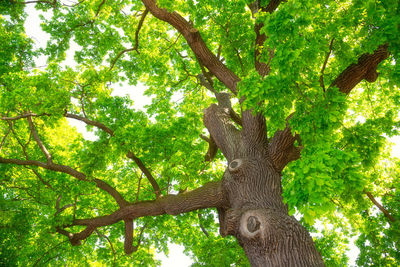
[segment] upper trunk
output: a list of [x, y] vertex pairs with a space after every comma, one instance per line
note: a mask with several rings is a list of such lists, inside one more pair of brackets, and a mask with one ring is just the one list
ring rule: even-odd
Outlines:
[[[275, 148], [271, 150], [267, 142], [264, 118], [260, 115], [254, 116], [248, 111], [243, 112], [243, 129], [240, 131], [234, 127], [229, 119], [229, 115], [225, 109], [213, 104], [209, 109], [205, 110], [204, 122], [218, 146], [224, 154], [228, 161], [228, 166], [224, 174], [222, 186], [229, 203], [229, 209], [219, 209], [221, 235], [232, 235], [236, 237], [245, 251], [252, 266], [324, 266], [322, 259], [315, 247], [312, 239], [306, 229], [293, 217], [288, 215], [287, 206], [283, 203], [280, 171], [282, 166], [277, 162], [277, 158], [273, 154], [281, 151]], [[282, 148], [285, 152], [288, 148]]]

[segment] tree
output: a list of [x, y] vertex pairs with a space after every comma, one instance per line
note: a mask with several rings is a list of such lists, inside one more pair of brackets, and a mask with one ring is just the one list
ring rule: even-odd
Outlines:
[[[194, 266], [210, 265], [215, 266], [301, 266], [346, 265], [348, 260], [345, 254], [350, 236], [356, 236], [360, 253], [357, 264], [395, 266], [400, 258], [399, 245], [399, 160], [390, 157], [388, 137], [399, 135], [400, 71], [398, 64], [400, 50], [400, 8], [397, 1], [353, 0], [326, 1], [234, 0], [177, 1], [163, 0], [29, 1], [11, 0], [1, 2], [0, 82], [1, 98], [1, 145], [0, 164], [2, 201], [1, 260], [3, 265], [23, 265], [34, 261], [34, 265], [72, 264], [84, 261], [88, 265], [100, 262], [109, 265], [156, 265], [154, 250], [167, 252], [168, 241], [183, 244], [196, 262]], [[45, 48], [36, 48], [34, 39], [26, 37], [24, 25], [27, 4], [47, 13], [40, 27], [51, 36]], [[144, 84], [153, 102], [143, 111], [134, 108], [132, 99], [111, 95], [119, 83], [133, 85]], [[67, 119], [81, 121], [97, 138], [93, 141], [87, 140], [68, 124]], [[63, 63], [72, 46], [79, 47], [74, 54], [75, 66], [68, 66]], [[46, 68], [35, 67], [34, 59], [40, 56], [49, 57]]]

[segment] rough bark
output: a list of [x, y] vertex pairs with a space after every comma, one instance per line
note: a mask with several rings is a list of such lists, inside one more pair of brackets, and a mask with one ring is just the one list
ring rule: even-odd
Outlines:
[[[218, 208], [220, 223], [220, 232], [222, 236], [231, 235], [235, 236], [246, 253], [252, 266], [324, 266], [322, 259], [315, 247], [312, 239], [306, 229], [294, 218], [288, 215], [288, 210], [282, 199], [281, 175], [276, 166], [285, 166], [287, 159], [283, 157], [272, 158], [266, 135], [265, 119], [260, 115], [254, 115], [249, 111], [242, 112], [243, 127], [241, 131], [232, 126], [231, 122], [228, 118], [227, 110], [218, 105], [213, 105], [204, 111], [204, 122], [212, 137], [227, 159], [229, 164], [223, 176], [222, 189], [229, 203], [229, 208], [222, 207]], [[285, 146], [280, 142], [276, 142], [273, 146]]]

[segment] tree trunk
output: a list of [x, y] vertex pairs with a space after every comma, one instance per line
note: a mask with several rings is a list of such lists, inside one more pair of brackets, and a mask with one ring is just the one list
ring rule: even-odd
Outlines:
[[282, 200], [281, 177], [267, 157], [238, 158], [230, 162], [223, 179], [223, 187], [228, 197], [232, 208], [225, 210], [220, 210], [221, 230], [222, 235], [232, 235], [236, 237], [243, 248], [252, 266], [325, 266], [320, 255], [315, 248], [313, 241], [306, 229], [293, 217], [288, 215], [287, 207]]
[[261, 114], [254, 115], [249, 111], [242, 112], [242, 129], [238, 130], [230, 119], [227, 109], [221, 105], [212, 105], [204, 111], [204, 122], [210, 133], [228, 161], [228, 166], [223, 176], [222, 187], [229, 204], [227, 208], [219, 208], [220, 230], [222, 236], [231, 235], [235, 236], [245, 251], [252, 266], [324, 266], [321, 256], [315, 247], [312, 238], [304, 227], [293, 217], [288, 215], [288, 210], [282, 199], [281, 171], [291, 158], [287, 155], [294, 153], [287, 144], [292, 142], [293, 136], [283, 131], [278, 131], [272, 140], [267, 140], [265, 120]]

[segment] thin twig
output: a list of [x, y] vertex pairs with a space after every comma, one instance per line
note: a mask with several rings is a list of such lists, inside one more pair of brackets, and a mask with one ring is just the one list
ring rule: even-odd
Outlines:
[[106, 0], [103, 0], [100, 4], [96, 12], [96, 15], [95, 16], [97, 17], [103, 5], [105, 4]]
[[111, 249], [113, 253], [113, 259], [114, 263], [113, 266], [116, 266], [116, 253], [112, 243], [110, 239], [105, 235], [101, 233], [96, 229], [95, 232], [99, 235], [97, 236], [102, 237], [106, 239], [110, 245]]
[[47, 162], [50, 166], [52, 163], [52, 157], [51, 155], [46, 148], [40, 138], [33, 123], [32, 118], [33, 117], [29, 116], [27, 118], [31, 132], [40, 149], [41, 149], [47, 160]]
[[328, 61], [332, 51], [334, 40], [336, 38], [332, 38], [332, 39], [329, 46], [329, 51], [326, 55], [321, 71], [321, 74], [319, 79], [320, 85], [322, 87], [324, 94], [325, 92], [324, 78], [324, 71], [326, 67]]
[[69, 240], [64, 240], [66, 241], [63, 241], [59, 243], [45, 252], [34, 264], [33, 267], [37, 265], [50, 251], [58, 247], [64, 243], [68, 241]]
[[201, 213], [198, 213], [199, 224], [202, 231], [206, 236], [207, 237], [209, 237], [209, 233], [208, 232], [204, 227], [201, 222], [202, 217]]
[[3, 146], [8, 136], [11, 131], [11, 128], [9, 128], [7, 132], [3, 138], [0, 145], [0, 153], [1, 151]]
[[145, 10], [142, 15], [137, 28], [135, 32], [135, 43], [134, 47], [122, 50], [122, 51], [118, 53], [118, 54], [112, 62], [110, 66], [109, 70], [112, 70], [117, 61], [123, 54], [131, 51], [135, 51], [138, 53], [139, 53], [138, 49], [139, 43], [139, 35], [140, 29], [141, 29], [145, 18], [149, 11], [150, 10], [146, 9]]

